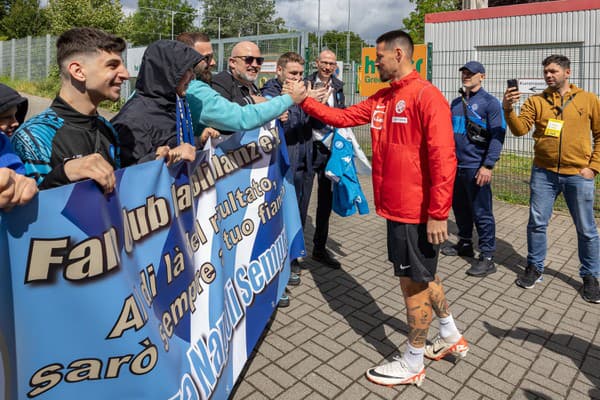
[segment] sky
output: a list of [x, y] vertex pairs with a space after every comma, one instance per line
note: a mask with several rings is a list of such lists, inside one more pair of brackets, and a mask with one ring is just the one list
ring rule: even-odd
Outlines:
[[[287, 27], [302, 31], [316, 32], [319, 24], [321, 33], [330, 30], [346, 31], [348, 26], [348, 6], [350, 6], [350, 30], [360, 35], [362, 39], [372, 44], [379, 35], [387, 31], [401, 28], [403, 19], [415, 8], [408, 0], [380, 0], [376, 2], [368, 0], [276, 0], [277, 15], [285, 20]], [[137, 5], [137, 0], [121, 0], [125, 13], [129, 14], [134, 11]], [[188, 0], [193, 7], [198, 7], [200, 3], [196, 0]], [[319, 8], [321, 17], [317, 18]]]

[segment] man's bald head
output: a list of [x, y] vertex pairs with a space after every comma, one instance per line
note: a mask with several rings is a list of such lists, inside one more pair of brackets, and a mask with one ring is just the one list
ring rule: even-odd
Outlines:
[[233, 77], [244, 85], [251, 85], [256, 80], [262, 64], [264, 60], [261, 55], [260, 49], [255, 43], [248, 41], [238, 42], [232, 49], [229, 61], [229, 69]]
[[318, 78], [322, 81], [327, 84], [334, 73], [337, 67], [337, 59], [335, 53], [328, 49], [324, 49], [319, 55], [316, 61], [317, 71]]

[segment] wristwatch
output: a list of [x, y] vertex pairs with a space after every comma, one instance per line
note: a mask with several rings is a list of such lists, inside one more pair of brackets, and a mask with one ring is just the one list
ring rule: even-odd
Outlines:
[[489, 165], [483, 165], [483, 167], [489, 170], [493, 170], [493, 166]]

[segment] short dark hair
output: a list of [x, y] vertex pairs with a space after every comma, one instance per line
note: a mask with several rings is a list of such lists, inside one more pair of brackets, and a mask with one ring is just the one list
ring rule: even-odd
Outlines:
[[56, 42], [57, 52], [57, 62], [60, 70], [63, 72], [63, 62], [74, 54], [89, 53], [94, 53], [99, 51], [103, 51], [111, 53], [122, 53], [126, 47], [126, 43], [124, 39], [95, 28], [86, 27], [72, 28], [60, 35]]
[[386, 49], [389, 49], [395, 45], [400, 47], [406, 51], [408, 57], [412, 59], [414, 49], [414, 45], [412, 39], [409, 34], [401, 30], [394, 30], [385, 33], [379, 36], [376, 40], [377, 45], [378, 44], [384, 41]]
[[286, 63], [295, 62], [299, 64], [304, 64], [305, 61], [301, 55], [295, 52], [286, 52], [279, 57], [276, 65], [283, 68], [288, 64]]
[[192, 47], [198, 42], [210, 42], [210, 38], [207, 34], [200, 32], [183, 32], [176, 37], [176, 40], [184, 43], [191, 47]]
[[547, 57], [542, 61], [542, 65], [545, 67], [549, 65], [550, 64], [554, 63], [558, 65], [564, 69], [570, 69], [570, 62], [569, 58], [563, 55], [560, 55], [554, 54]]

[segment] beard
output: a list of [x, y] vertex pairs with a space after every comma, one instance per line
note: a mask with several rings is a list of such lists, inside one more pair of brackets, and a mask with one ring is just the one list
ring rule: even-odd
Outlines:
[[212, 81], [212, 72], [208, 69], [204, 69], [196, 72], [196, 79], [197, 79], [206, 83], [210, 85]]

